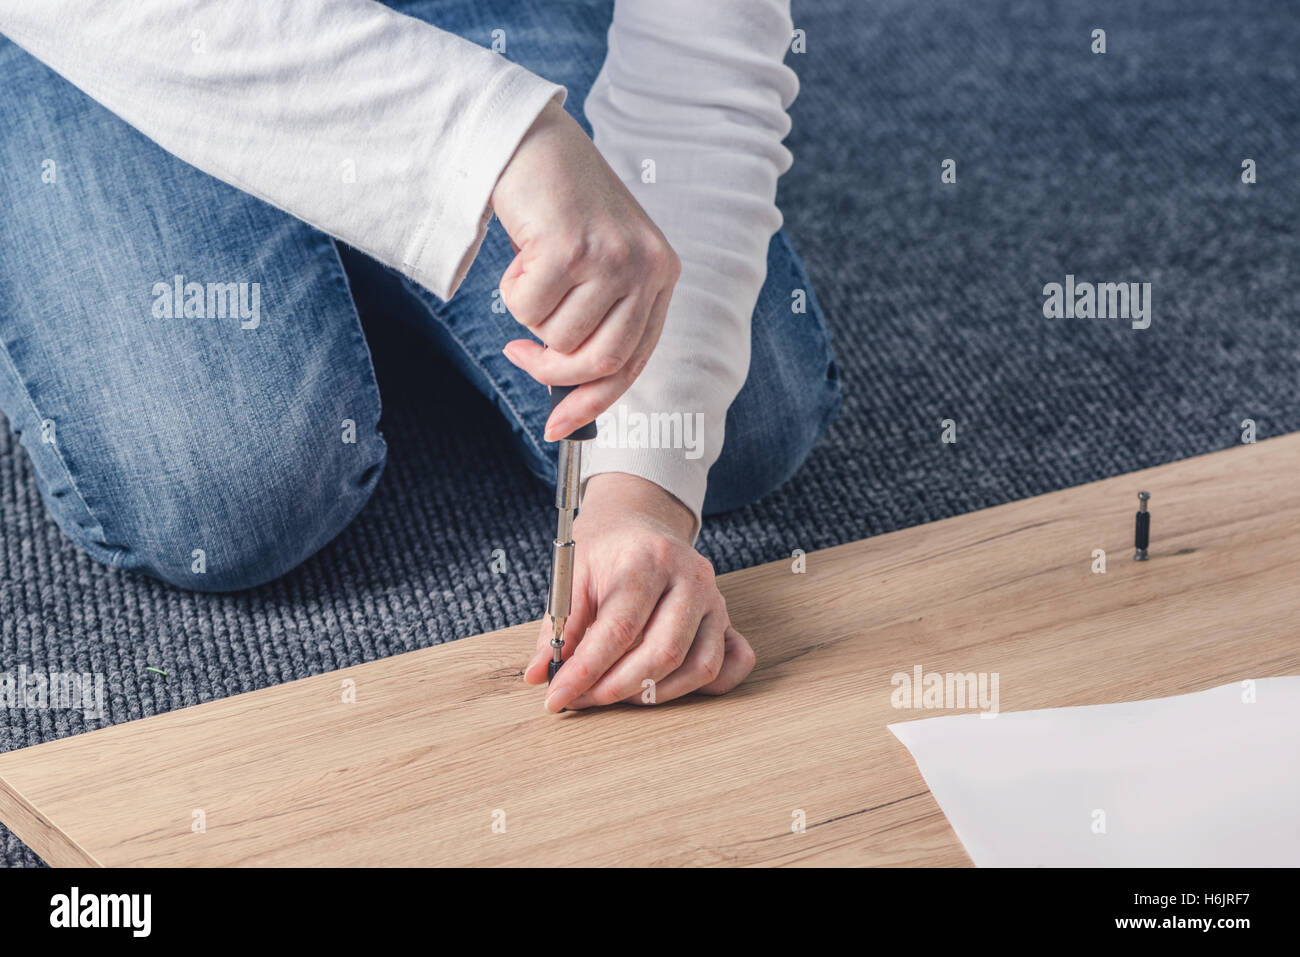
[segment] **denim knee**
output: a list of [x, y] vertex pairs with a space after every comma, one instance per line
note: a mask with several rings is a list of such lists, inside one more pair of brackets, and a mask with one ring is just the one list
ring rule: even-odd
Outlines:
[[831, 358], [819, 380], [792, 387], [784, 396], [785, 408], [778, 405], [762, 409], [746, 404], [728, 413], [727, 432], [721, 457], [710, 471], [708, 489], [703, 510], [705, 514], [716, 514], [757, 502], [789, 482], [806, 460], [816, 441], [832, 421], [841, 403], [841, 389], [837, 366]]
[[[43, 499], [64, 534], [96, 560], [115, 568], [142, 572], [182, 588], [201, 591], [231, 591], [263, 584], [291, 570], [334, 538], [366, 504], [386, 463], [386, 444], [379, 430], [380, 398], [366, 356], [326, 351], [318, 338], [316, 360], [326, 355], [348, 373], [288, 379], [288, 369], [263, 370], [232, 387], [186, 397], [179, 377], [157, 378], [152, 392], [104, 392], [110, 401], [84, 401], [72, 407], [65, 392], [46, 393], [18, 380], [12, 363], [0, 362], [0, 401], [28, 452]], [[37, 407], [62, 409], [43, 421]]]
[[710, 471], [704, 513], [709, 514], [727, 511], [758, 501], [789, 481], [803, 464], [821, 434], [828, 428], [842, 402], [842, 387], [825, 318], [802, 263], [782, 230], [773, 237], [768, 256], [767, 277], [753, 317], [751, 332], [751, 358], [747, 380], [726, 415], [724, 444], [719, 458]]
[[114, 551], [110, 564], [125, 569], [139, 571], [184, 589], [215, 592], [235, 591], [264, 584], [292, 570], [334, 538], [367, 503], [386, 462], [386, 445], [377, 430], [351, 444], [281, 436], [278, 441], [235, 443], [215, 457], [196, 448], [175, 460], [183, 466], [163, 468], [158, 476], [148, 481], [148, 494], [121, 495], [112, 510], [99, 509], [96, 515]]

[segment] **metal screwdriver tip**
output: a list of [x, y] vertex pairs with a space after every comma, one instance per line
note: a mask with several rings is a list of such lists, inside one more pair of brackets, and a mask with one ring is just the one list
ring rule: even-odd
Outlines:
[[562, 636], [566, 618], [553, 618], [553, 637], [550, 642], [552, 649], [552, 659], [548, 664], [548, 685], [552, 682], [563, 663], [562, 654], [562, 649], [564, 642]]
[[[556, 675], [563, 665], [562, 654], [562, 649], [564, 642], [562, 637], [565, 619], [553, 619], [553, 637], [550, 643], [553, 650], [552, 660], [548, 664], [548, 686], [552, 683]], [[560, 713], [564, 713], [568, 708], [563, 708]]]

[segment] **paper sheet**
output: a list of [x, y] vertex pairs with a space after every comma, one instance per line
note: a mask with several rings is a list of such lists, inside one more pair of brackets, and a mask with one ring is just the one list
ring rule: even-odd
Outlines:
[[1300, 866], [1300, 676], [1240, 682], [1197, 693], [1145, 701], [1000, 714], [991, 719], [969, 714], [890, 724], [890, 729], [910, 751], [935, 797], [976, 866]]

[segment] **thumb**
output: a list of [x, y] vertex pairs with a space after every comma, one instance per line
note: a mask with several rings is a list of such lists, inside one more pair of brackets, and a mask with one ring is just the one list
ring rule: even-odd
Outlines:
[[511, 245], [515, 255], [501, 277], [498, 287], [504, 301], [508, 302], [514, 289], [524, 272], [523, 255], [512, 239]]

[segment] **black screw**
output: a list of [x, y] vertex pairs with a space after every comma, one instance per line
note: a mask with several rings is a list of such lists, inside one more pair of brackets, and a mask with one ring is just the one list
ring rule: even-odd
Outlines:
[[1148, 557], [1150, 522], [1150, 515], [1147, 504], [1151, 496], [1148, 491], [1140, 491], [1138, 495], [1139, 501], [1139, 510], [1136, 514], [1135, 539], [1135, 550], [1134, 561], [1146, 561]]

